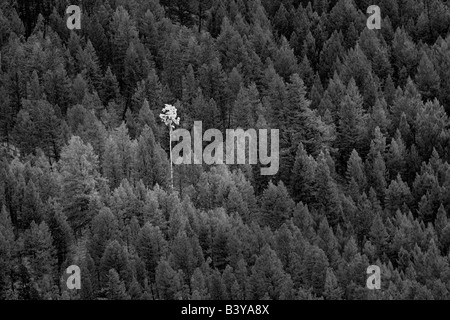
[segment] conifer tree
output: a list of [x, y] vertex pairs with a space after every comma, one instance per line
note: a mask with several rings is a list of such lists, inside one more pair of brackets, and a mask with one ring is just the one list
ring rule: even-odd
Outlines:
[[53, 239], [47, 224], [44, 221], [39, 224], [32, 222], [29, 229], [22, 235], [23, 239], [23, 246], [21, 249], [23, 256], [26, 257], [25, 262], [29, 272], [39, 293], [43, 296], [50, 293], [53, 288], [55, 271], [57, 262], [55, 249], [53, 243]]
[[417, 72], [415, 80], [418, 88], [421, 94], [424, 99], [431, 99], [437, 96], [438, 91], [440, 87], [440, 78], [433, 64], [430, 60], [427, 54], [424, 52], [420, 60], [419, 64], [417, 68]]
[[12, 226], [10, 216], [5, 206], [3, 204], [0, 214], [0, 298], [5, 299], [9, 294], [9, 290], [12, 279], [11, 280], [10, 272], [13, 267], [14, 239], [14, 235]]
[[347, 179], [350, 183], [353, 180], [358, 186], [360, 192], [365, 190], [367, 182], [362, 161], [357, 151], [353, 150], [348, 161], [347, 166], [347, 171], [346, 173]]
[[283, 282], [286, 276], [283, 270], [281, 262], [277, 256], [275, 251], [266, 245], [262, 250], [261, 256], [257, 259], [255, 264], [252, 269], [252, 274], [250, 278], [250, 282], [252, 289], [253, 299], [262, 299], [267, 292], [268, 297], [272, 299], [279, 299], [281, 294]]
[[114, 241], [109, 242], [101, 259], [100, 264], [100, 280], [106, 284], [108, 280], [108, 274], [110, 269], [114, 269], [118, 274], [121, 280], [122, 279], [128, 286], [131, 282], [131, 273], [128, 256], [125, 250], [121, 244], [116, 240], [112, 240]]
[[103, 163], [103, 172], [106, 178], [108, 178], [110, 183], [113, 188], [117, 187], [123, 179], [131, 180], [133, 173], [133, 160], [136, 148], [136, 142], [130, 139], [126, 125], [123, 123], [110, 134], [106, 142]]
[[103, 207], [99, 212], [93, 219], [91, 225], [91, 236], [88, 242], [87, 246], [90, 255], [97, 267], [100, 265], [100, 261], [105, 251], [106, 246], [108, 245], [110, 241], [119, 239], [119, 228], [117, 219], [108, 207]]
[[328, 164], [327, 165], [323, 152], [319, 156], [315, 178], [316, 183], [315, 186], [315, 201], [314, 205], [318, 210], [326, 215], [331, 226], [334, 227], [339, 223], [342, 218], [342, 205], [341, 200], [337, 186], [336, 181], [332, 178]]
[[111, 100], [116, 101], [120, 96], [119, 88], [119, 84], [116, 77], [113, 73], [111, 68], [109, 67], [108, 67], [105, 74], [104, 79], [102, 83], [102, 87], [100, 91], [100, 96], [102, 97], [102, 101], [104, 104], [108, 104]]
[[43, 82], [44, 92], [48, 101], [55, 106], [57, 105], [61, 110], [62, 114], [65, 114], [70, 102], [68, 98], [70, 95], [70, 86], [69, 79], [67, 73], [62, 64], [54, 70], [49, 70], [44, 74], [43, 78]]
[[376, 214], [372, 224], [371, 229], [369, 234], [370, 236], [371, 242], [375, 245], [377, 252], [378, 255], [382, 254], [386, 248], [388, 238], [388, 234], [386, 230], [385, 226], [380, 215]]
[[13, 134], [15, 144], [24, 154], [35, 153], [36, 148], [40, 148], [47, 156], [50, 162], [59, 160], [61, 149], [64, 143], [67, 132], [67, 128], [62, 120], [58, 117], [54, 107], [45, 100], [40, 100], [35, 102], [28, 100], [23, 100], [23, 109], [19, 112]]
[[53, 243], [56, 250], [57, 261], [58, 271], [62, 265], [70, 255], [71, 247], [73, 243], [73, 232], [64, 215], [62, 211], [62, 208], [59, 203], [55, 202], [50, 209], [49, 215], [47, 219], [49, 228], [53, 239]]
[[110, 269], [108, 272], [108, 280], [106, 290], [106, 296], [108, 300], [127, 300], [129, 297], [126, 291], [125, 285], [123, 281], [120, 280], [120, 276], [119, 275], [115, 269]]
[[343, 39], [342, 32], [335, 30], [330, 37], [324, 44], [323, 48], [320, 54], [320, 76], [324, 79], [331, 78], [335, 71], [336, 67], [336, 62], [337, 58], [342, 58], [344, 52], [344, 48], [342, 47]]
[[324, 297], [328, 300], [338, 300], [341, 298], [342, 292], [338, 285], [337, 279], [332, 269], [328, 268], [327, 268], [325, 281], [324, 292]]
[[274, 64], [275, 69], [280, 76], [286, 81], [288, 80], [291, 75], [298, 72], [298, 63], [293, 51], [289, 44], [289, 43], [285, 37], [281, 37], [281, 46], [278, 50], [277, 58]]
[[275, 185], [271, 182], [269, 182], [268, 188], [264, 191], [262, 199], [262, 214], [261, 221], [264, 225], [268, 225], [273, 229], [277, 229], [282, 223], [292, 215], [292, 211], [294, 207], [294, 203], [292, 199], [291, 199], [283, 182], [281, 180], [278, 185]]
[[345, 96], [340, 104], [339, 121], [337, 142], [340, 149], [341, 157], [341, 161], [346, 162], [353, 149], [361, 150], [361, 143], [365, 137], [365, 117], [362, 106], [362, 99], [359, 93], [354, 80], [350, 80]]
[[170, 265], [166, 260], [161, 260], [156, 268], [156, 280], [155, 278], [157, 294], [159, 298], [163, 300], [171, 300], [175, 299], [177, 293], [181, 287], [181, 281], [179, 275]]
[[98, 186], [101, 179], [98, 172], [98, 158], [90, 144], [85, 144], [78, 136], [73, 136], [69, 142], [69, 144], [62, 149], [60, 162], [59, 163], [61, 169], [62, 181], [62, 193], [61, 202], [63, 206], [63, 210], [67, 217], [69, 223], [76, 234], [80, 234], [81, 230], [84, 229], [91, 220], [93, 215], [93, 207], [98, 199]]
[[311, 286], [315, 294], [318, 295], [322, 294], [325, 288], [326, 277], [327, 269], [329, 264], [326, 256], [323, 250], [314, 245], [310, 245], [306, 250], [305, 255], [304, 265], [305, 271], [305, 280], [308, 286]]
[[150, 280], [154, 282], [155, 276], [155, 270], [158, 264], [160, 259], [164, 257], [168, 249], [168, 245], [159, 227], [153, 227], [150, 223], [146, 223], [139, 232], [137, 240], [137, 250], [146, 267], [146, 270]]
[[159, 142], [159, 129], [157, 126], [154, 114], [150, 108], [149, 102], [146, 98], [139, 112], [138, 120], [137, 121], [137, 129], [136, 136], [139, 137], [142, 133], [146, 125], [150, 128], [155, 136], [155, 140]]
[[168, 166], [167, 162], [168, 162], [166, 154], [161, 147], [155, 140], [152, 129], [145, 124], [141, 136], [139, 137], [136, 149], [135, 166], [135, 176], [136, 180], [142, 180], [147, 187], [152, 187], [156, 184], [165, 187], [168, 185], [169, 176], [167, 172]]
[[300, 143], [297, 152], [295, 161], [292, 172], [291, 179], [291, 189], [293, 196], [294, 201], [297, 202], [302, 201], [306, 203], [311, 202], [314, 198], [314, 179], [316, 167], [317, 165], [315, 160], [312, 156], [308, 155], [304, 148], [302, 143]]

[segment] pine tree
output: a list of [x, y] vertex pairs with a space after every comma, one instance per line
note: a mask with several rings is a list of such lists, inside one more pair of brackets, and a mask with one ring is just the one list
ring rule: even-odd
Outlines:
[[0, 95], [5, 98], [0, 101], [0, 141], [5, 143], [8, 147], [11, 139], [11, 133], [13, 129], [13, 125], [14, 125], [13, 121], [15, 114], [13, 107], [7, 94], [4, 88], [0, 88]]
[[[219, 60], [217, 58], [208, 64], [203, 64], [199, 71], [199, 83], [203, 94], [207, 101], [213, 100], [216, 105], [217, 110], [216, 114], [220, 120], [221, 128], [225, 128], [228, 121], [228, 104], [226, 92], [226, 75]], [[213, 106], [210, 106], [211, 114], [214, 115]], [[215, 128], [213, 127], [208, 127], [204, 125], [203, 128]]]
[[155, 138], [151, 128], [145, 125], [141, 135], [139, 138], [136, 149], [135, 166], [135, 176], [136, 180], [142, 180], [146, 186], [152, 187], [157, 184], [163, 187], [167, 186], [169, 182], [168, 169], [168, 163], [167, 156], [159, 144], [155, 142]]
[[131, 283], [131, 272], [128, 257], [126, 252], [122, 245], [116, 240], [112, 240], [114, 241], [109, 242], [101, 259], [99, 268], [100, 272], [100, 279], [105, 285], [108, 281], [108, 274], [110, 269], [114, 269], [127, 286]]
[[195, 255], [190, 240], [184, 231], [180, 231], [174, 240], [170, 251], [173, 257], [173, 261], [174, 267], [178, 270], [182, 270], [187, 280], [192, 276], [195, 268], [198, 267]]
[[303, 202], [299, 202], [296, 207], [294, 211], [293, 218], [293, 223], [301, 230], [305, 237], [305, 239], [312, 241], [316, 234], [314, 229], [315, 225], [315, 222], [309, 211], [308, 206], [304, 205]]
[[89, 84], [89, 89], [92, 91], [100, 91], [101, 87], [100, 62], [93, 44], [89, 39], [84, 50], [79, 52], [78, 59], [81, 65], [81, 70], [85, 69], [87, 79]]
[[342, 218], [342, 205], [340, 196], [336, 181], [334, 179], [331, 175], [330, 170], [323, 153], [321, 153], [318, 158], [315, 179], [316, 183], [315, 188], [315, 201], [314, 206], [321, 212], [325, 214], [331, 226], [334, 227], [339, 223]]
[[110, 241], [119, 239], [119, 231], [118, 222], [116, 217], [109, 208], [105, 207], [99, 210], [99, 213], [92, 219], [91, 226], [91, 236], [88, 242], [87, 248], [88, 246], [89, 253], [97, 267], [100, 265], [100, 261], [105, 251], [106, 246], [108, 245]]
[[311, 101], [311, 106], [310, 106], [312, 110], [318, 109], [324, 94], [324, 91], [322, 83], [320, 78], [317, 72], [316, 73], [314, 77], [314, 81], [311, 90], [309, 94], [309, 98]]
[[192, 295], [196, 294], [196, 297], [200, 299], [207, 299], [208, 297], [208, 289], [206, 285], [206, 282], [205, 277], [203, 273], [200, 268], [196, 268], [190, 280]]
[[130, 16], [127, 10], [122, 7], [124, 6], [119, 6], [114, 13], [108, 30], [111, 34], [112, 45], [115, 49], [112, 56], [112, 69], [117, 76], [122, 90], [124, 87], [125, 62], [126, 52], [129, 47], [130, 43], [134, 41], [139, 35], [135, 26], [135, 21]]
[[69, 144], [62, 149], [60, 162], [59, 163], [61, 169], [62, 181], [62, 193], [61, 202], [69, 223], [76, 234], [80, 234], [81, 230], [85, 228], [90, 221], [93, 214], [92, 209], [98, 198], [98, 194], [97, 187], [100, 181], [98, 170], [98, 158], [90, 144], [84, 144], [80, 137], [73, 136], [69, 142]]
[[116, 101], [120, 96], [119, 88], [119, 84], [116, 77], [113, 73], [110, 67], [108, 67], [104, 77], [104, 79], [102, 83], [102, 87], [100, 91], [100, 96], [102, 97], [102, 101], [104, 104], [108, 104], [111, 100]]
[[345, 96], [340, 105], [339, 119], [337, 143], [339, 147], [341, 156], [341, 161], [346, 162], [353, 149], [361, 150], [361, 144], [365, 136], [365, 116], [362, 107], [362, 99], [359, 93], [354, 80], [350, 80]]
[[262, 198], [262, 214], [261, 221], [264, 225], [268, 225], [273, 229], [278, 229], [284, 221], [284, 220], [289, 219], [292, 214], [292, 211], [294, 207], [294, 202], [290, 197], [285, 186], [281, 180], [277, 186], [270, 181], [268, 187], [264, 192]]
[[353, 180], [357, 185], [358, 187], [358, 191], [360, 192], [364, 191], [367, 185], [367, 181], [364, 170], [364, 166], [360, 157], [357, 151], [353, 150], [348, 161], [347, 165], [347, 169], [346, 176], [349, 183]]
[[326, 108], [329, 109], [332, 116], [335, 120], [339, 119], [338, 114], [340, 111], [340, 107], [341, 103], [346, 95], [347, 88], [337, 73], [335, 72], [332, 79], [330, 79], [327, 89], [325, 92], [324, 97], [321, 102], [321, 106], [318, 108], [324, 112]]
[[314, 199], [314, 179], [316, 167], [317, 165], [315, 160], [312, 156], [308, 155], [304, 148], [302, 143], [300, 143], [297, 152], [295, 161], [292, 172], [291, 179], [291, 189], [293, 196], [294, 201], [297, 202], [302, 201], [308, 203]]
[[435, 223], [435, 229], [439, 240], [441, 240], [443, 235], [443, 231], [447, 226], [448, 224], [447, 213], [445, 209], [442, 204], [441, 204], [438, 210]]
[[131, 283], [129, 291], [130, 299], [133, 300], [141, 300], [143, 296], [143, 293], [142, 288], [136, 278], [133, 278], [133, 282]]
[[44, 207], [37, 189], [32, 180], [25, 186], [23, 195], [22, 202], [21, 210], [17, 217], [19, 228], [24, 230], [29, 228], [31, 222], [33, 221], [38, 224], [42, 221], [44, 216], [43, 207]]
[[398, 28], [395, 33], [392, 43], [392, 52], [394, 59], [394, 64], [399, 72], [403, 66], [407, 74], [411, 75], [413, 68], [417, 65], [418, 61], [418, 54], [416, 46], [409, 35], [405, 31], [403, 28]]
[[342, 47], [343, 39], [342, 32], [335, 30], [330, 37], [324, 44], [323, 48], [320, 54], [319, 72], [322, 79], [326, 79], [331, 78], [335, 71], [336, 67], [336, 60], [343, 57], [344, 52], [344, 48]]
[[316, 50], [317, 52], [317, 48], [316, 40], [311, 31], [308, 31], [305, 38], [303, 42], [303, 52], [304, 58], [307, 58], [310, 62], [311, 60], [314, 65], [316, 65], [317, 55]]
[[128, 293], [127, 295], [126, 290], [124, 282], [120, 280], [120, 279], [119, 275], [115, 269], [110, 269], [108, 272], [108, 280], [106, 290], [106, 296], [108, 300], [128, 300], [129, 298]]
[[425, 159], [431, 156], [434, 147], [432, 146], [438, 145], [443, 141], [445, 136], [443, 132], [449, 123], [449, 119], [442, 105], [441, 105], [436, 98], [433, 102], [429, 101], [419, 108], [416, 116], [415, 129], [417, 130], [415, 138], [416, 145], [421, 156]]
[[289, 43], [285, 37], [281, 37], [281, 47], [278, 49], [277, 58], [274, 64], [275, 69], [280, 76], [286, 81], [288, 80], [291, 75], [298, 72], [298, 63], [295, 55], [293, 50], [290, 46]]
[[156, 279], [155, 277], [156, 288], [158, 295], [159, 299], [166, 300], [173, 300], [179, 291], [181, 287], [181, 281], [177, 272], [173, 270], [169, 263], [165, 260], [161, 260], [158, 264], [156, 268]]
[[390, 173], [391, 180], [396, 178], [399, 173], [402, 177], [405, 171], [406, 148], [399, 131], [397, 131], [397, 138], [392, 140], [391, 144], [390, 144], [387, 156], [387, 167]]
[[384, 91], [384, 96], [386, 101], [389, 106], [391, 106], [395, 98], [395, 85], [393, 80], [390, 74], [389, 74], [385, 82]]
[[159, 227], [153, 227], [150, 223], [146, 223], [139, 232], [137, 240], [137, 244], [136, 248], [139, 255], [145, 264], [147, 273], [150, 280], [153, 281], [155, 280], [155, 270], [158, 265], [159, 260], [164, 257], [168, 250], [168, 246]]
[[304, 56], [304, 57], [298, 68], [298, 73], [302, 80], [304, 81], [305, 85], [308, 89], [308, 91], [312, 87], [314, 79], [314, 70], [311, 66], [311, 64], [307, 56]]
[[407, 122], [411, 123], [415, 121], [417, 113], [419, 109], [423, 105], [420, 93], [417, 88], [412, 79], [408, 78], [404, 91], [400, 88], [397, 89], [395, 98], [391, 109], [392, 115], [391, 113], [392, 124], [396, 125], [399, 123], [402, 113], [405, 113]]
[[354, 48], [350, 50], [341, 67], [340, 75], [343, 82], [347, 83], [353, 78], [357, 87], [363, 98], [364, 107], [372, 106], [375, 102], [377, 91], [375, 80], [372, 71], [372, 65], [358, 44]]
[[42, 98], [43, 91], [41, 87], [39, 77], [36, 71], [37, 70], [34, 70], [31, 76], [31, 80], [27, 84], [27, 98], [30, 100], [41, 100]]
[[0, 298], [5, 299], [9, 294], [9, 289], [12, 281], [11, 276], [11, 272], [13, 265], [13, 261], [14, 239], [14, 235], [12, 226], [10, 216], [5, 206], [3, 204], [0, 214]]
[[48, 101], [55, 106], [57, 105], [61, 110], [62, 114], [66, 114], [70, 101], [67, 99], [70, 95], [70, 85], [66, 70], [64, 68], [61, 63], [55, 70], [49, 70], [44, 74], [43, 78], [43, 82], [44, 92]]
[[180, 100], [182, 97], [182, 75], [184, 68], [182, 57], [182, 54], [180, 42], [178, 39], [173, 39], [168, 44], [164, 51], [163, 64], [163, 68], [162, 81], [167, 84], [169, 90], [174, 96], [174, 98]]
[[256, 262], [252, 269], [250, 280], [250, 284], [252, 288], [253, 299], [262, 299], [267, 292], [270, 299], [279, 299], [286, 276], [283, 270], [281, 261], [277, 256], [275, 251], [271, 249], [267, 244], [262, 250], [261, 256], [257, 258]]
[[72, 101], [77, 104], [81, 104], [87, 90], [87, 83], [84, 79], [82, 74], [78, 74], [73, 83], [72, 88]]
[[220, 34], [217, 39], [217, 48], [221, 55], [221, 62], [225, 70], [228, 72], [230, 71], [245, 59], [246, 54], [243, 40], [241, 36], [238, 31], [234, 28], [226, 16], [223, 20]]
[[328, 268], [327, 268], [325, 281], [324, 290], [324, 297], [328, 300], [340, 300], [340, 299], [342, 295], [342, 291], [338, 285], [337, 279], [332, 269]]
[[54, 107], [45, 100], [33, 101], [27, 100], [23, 100], [23, 109], [19, 112], [16, 124], [13, 133], [15, 145], [25, 154], [34, 153], [36, 148], [40, 148], [46, 154], [50, 161], [58, 161], [60, 156], [61, 148], [65, 141], [65, 137], [67, 132], [63, 121], [58, 117]]
[[221, 271], [225, 269], [227, 263], [228, 257], [227, 258], [228, 253], [226, 249], [229, 241], [225, 228], [221, 225], [213, 236], [213, 241], [211, 247], [211, 252], [212, 260], [214, 267]]
[[234, 126], [239, 127], [246, 129], [250, 128], [256, 124], [255, 114], [257, 110], [254, 110], [250, 100], [249, 90], [245, 87], [241, 86], [235, 102], [233, 107], [234, 111], [234, 121], [232, 122]]
[[130, 180], [133, 176], [133, 160], [136, 147], [136, 143], [130, 139], [126, 125], [123, 123], [112, 132], [111, 132], [105, 146], [105, 150], [103, 164], [103, 173], [105, 177], [109, 179], [110, 183], [113, 188], [117, 187], [124, 178]]
[[408, 205], [411, 201], [411, 193], [410, 189], [408, 185], [404, 183], [400, 175], [398, 175], [396, 180], [392, 180], [386, 192], [385, 205], [388, 212], [394, 213], [397, 209], [401, 209], [404, 204]]
[[22, 234], [23, 240], [23, 247], [20, 249], [24, 257], [26, 257], [26, 262], [29, 272], [40, 295], [43, 296], [50, 293], [53, 289], [54, 277], [57, 261], [52, 237], [49, 228], [45, 222], [38, 224], [32, 222], [29, 229], [24, 233]]
[[307, 247], [305, 254], [304, 267], [305, 271], [304, 275], [306, 283], [308, 286], [312, 287], [313, 291], [316, 295], [322, 294], [325, 288], [326, 277], [327, 269], [329, 264], [326, 256], [323, 250], [314, 245]]
[[317, 231], [317, 245], [326, 253], [328, 260], [332, 266], [336, 266], [338, 261], [339, 256], [338, 251], [338, 245], [337, 240], [331, 228], [330, 227], [326, 218], [323, 218], [321, 222]]
[[150, 128], [155, 136], [155, 140], [159, 142], [159, 129], [157, 126], [154, 114], [150, 108], [149, 102], [146, 98], [139, 112], [138, 121], [137, 125], [138, 125], [136, 136], [138, 137], [142, 134], [143, 130], [146, 125]]
[[369, 233], [371, 241], [375, 246], [377, 251], [377, 255], [381, 255], [384, 251], [386, 248], [387, 243], [388, 239], [388, 234], [386, 230], [385, 226], [380, 215], [376, 214], [371, 227], [370, 233]]
[[391, 65], [389, 59], [389, 52], [386, 44], [381, 42], [377, 35], [375, 31], [367, 28], [364, 28], [360, 35], [359, 42], [362, 50], [372, 64], [372, 68], [375, 74], [381, 79], [386, 79], [391, 73]]
[[391, 124], [391, 122], [388, 116], [389, 115], [388, 108], [386, 101], [382, 98], [381, 100], [379, 99], [376, 100], [375, 104], [372, 109], [368, 126], [369, 126], [368, 132], [373, 132], [377, 126], [386, 135], [387, 131]]
[[77, 105], [72, 107], [68, 109], [67, 117], [68, 125], [70, 129], [72, 134], [80, 137], [84, 141], [91, 144], [95, 152], [99, 157], [100, 162], [102, 163], [105, 146], [105, 141], [107, 136], [107, 132], [105, 127], [102, 122], [98, 119], [93, 110], [89, 111], [81, 105]]
[[417, 86], [424, 99], [432, 99], [437, 96], [440, 86], [440, 78], [428, 56], [424, 51], [420, 60], [417, 70], [415, 81], [417, 84]]
[[57, 262], [58, 270], [59, 270], [70, 254], [71, 247], [73, 243], [73, 232], [67, 221], [67, 220], [63, 213], [62, 208], [58, 202], [54, 202], [50, 211], [48, 219], [47, 217], [49, 227], [52, 237], [54, 241], [54, 245], [56, 250]]
[[130, 101], [133, 94], [136, 83], [144, 79], [150, 70], [150, 64], [146, 57], [146, 50], [140, 42], [139, 40], [135, 43], [130, 43], [129, 47], [128, 47], [124, 61], [124, 86], [123, 95]]

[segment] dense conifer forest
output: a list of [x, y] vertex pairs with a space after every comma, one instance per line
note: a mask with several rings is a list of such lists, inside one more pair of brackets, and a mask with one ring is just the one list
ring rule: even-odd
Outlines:
[[[150, 300], [259, 299], [450, 299], [450, 71], [450, 1], [438, 0], [26, 0], [0, 0], [0, 299], [146, 299]], [[181, 128], [191, 129], [195, 121], [203, 122], [203, 128], [280, 129], [280, 168], [275, 176], [260, 175], [260, 165], [174, 165], [171, 184], [169, 156], [169, 131], [158, 116], [166, 103], [177, 107]], [[82, 9], [81, 30], [71, 30], [66, 26], [68, 5], [79, 5]], [[68, 290], [65, 269], [73, 264], [81, 268], [81, 290]], [[367, 269], [371, 264], [381, 267], [381, 290], [366, 289]], [[366, 23], [370, 4], [381, 7], [381, 29], [368, 30]]]

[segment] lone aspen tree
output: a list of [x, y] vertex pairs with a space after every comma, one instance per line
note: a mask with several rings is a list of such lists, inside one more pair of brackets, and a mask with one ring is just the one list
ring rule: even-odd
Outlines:
[[177, 116], [177, 110], [174, 106], [166, 104], [162, 111], [160, 115], [161, 120], [165, 123], [165, 125], [169, 127], [169, 143], [170, 163], [171, 183], [171, 187], [173, 190], [173, 173], [172, 154], [172, 150], [171, 146], [172, 140], [172, 131], [175, 127], [175, 124], [179, 125], [180, 118], [178, 117]]

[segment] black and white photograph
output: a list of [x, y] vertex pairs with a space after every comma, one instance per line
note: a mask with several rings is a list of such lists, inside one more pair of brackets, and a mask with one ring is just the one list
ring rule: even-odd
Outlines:
[[326, 309], [330, 300], [450, 300], [450, 0], [0, 0], [0, 305], [7, 300], [111, 300], [170, 301], [165, 310], [183, 318], [215, 318], [226, 315], [276, 316], [273, 301], [302, 301], [323, 300], [313, 307]]

